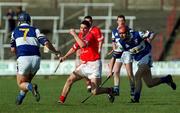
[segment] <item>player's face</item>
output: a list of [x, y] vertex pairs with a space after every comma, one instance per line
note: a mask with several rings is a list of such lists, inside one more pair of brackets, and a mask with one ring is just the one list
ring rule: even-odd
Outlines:
[[122, 40], [126, 41], [124, 42], [129, 42], [130, 40], [130, 36], [129, 32], [124, 32], [126, 33], [119, 33], [120, 36]]
[[125, 25], [125, 20], [122, 18], [118, 18], [117, 21], [117, 23], [119, 27], [123, 25]]
[[126, 33], [119, 33], [120, 37], [123, 39], [127, 38], [126, 37]]
[[123, 41], [124, 40], [127, 38], [127, 33], [125, 32], [119, 32], [119, 35]]
[[120, 29], [119, 30], [119, 36], [120, 36], [122, 40], [127, 41], [129, 41], [130, 37], [129, 33], [126, 29], [125, 27]]
[[81, 24], [80, 27], [80, 32], [83, 32], [81, 33], [86, 34], [89, 30], [87, 26], [83, 24]]

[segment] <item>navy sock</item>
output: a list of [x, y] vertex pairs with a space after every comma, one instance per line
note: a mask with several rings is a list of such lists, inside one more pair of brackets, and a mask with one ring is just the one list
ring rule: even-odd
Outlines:
[[167, 83], [168, 81], [167, 77], [162, 77], [160, 78], [162, 83]]
[[140, 92], [135, 92], [134, 99], [135, 101], [139, 101], [140, 97]]
[[119, 89], [119, 86], [114, 86], [114, 89]]
[[18, 95], [20, 99], [22, 99], [26, 96], [24, 95], [20, 94]]
[[135, 88], [133, 87], [131, 87], [130, 94], [132, 96], [134, 96], [134, 92]]
[[27, 89], [28, 87], [28, 90], [32, 92], [33, 88], [33, 87], [32, 83], [29, 83]]
[[120, 92], [119, 86], [114, 86], [113, 88], [113, 92], [117, 95], [119, 95], [119, 90]]
[[26, 94], [25, 92], [21, 91], [20, 91], [18, 96], [18, 100], [21, 101], [23, 100]]

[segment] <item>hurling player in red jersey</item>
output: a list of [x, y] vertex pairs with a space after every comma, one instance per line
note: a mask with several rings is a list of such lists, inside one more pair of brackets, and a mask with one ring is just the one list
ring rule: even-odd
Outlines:
[[91, 26], [91, 28], [89, 30], [97, 40], [98, 42], [98, 52], [101, 53], [102, 47], [104, 40], [104, 36], [103, 36], [101, 31], [99, 27], [95, 26], [92, 25], [93, 21], [91, 16], [85, 16], [84, 19], [85, 20], [89, 22]]
[[112, 93], [112, 88], [107, 88], [99, 87], [100, 83], [101, 85], [101, 80], [102, 64], [100, 59], [100, 55], [98, 51], [98, 43], [96, 39], [91, 32], [89, 32], [90, 27], [91, 27], [89, 22], [87, 21], [82, 21], [80, 25], [80, 32], [78, 36], [73, 28], [72, 30], [71, 28], [70, 33], [74, 38], [76, 42], [71, 49], [67, 52], [65, 56], [59, 58], [60, 61], [64, 61], [69, 56], [74, 53], [79, 49], [80, 49], [80, 56], [81, 64], [71, 73], [69, 77], [68, 77], [63, 89], [59, 98], [59, 102], [62, 103], [64, 103], [67, 96], [70, 91], [71, 87], [73, 84], [75, 82], [84, 78], [89, 79], [90, 79], [91, 83], [91, 92], [93, 95], [104, 94], [106, 94], [105, 93], [110, 95], [109, 98], [110, 102], [113, 102], [114, 100], [113, 91]]
[[[90, 27], [89, 32], [91, 32], [98, 42], [98, 51], [101, 56], [101, 52], [104, 41], [104, 37], [99, 27], [92, 25], [93, 21], [92, 17], [88, 15], [89, 16], [85, 16], [84, 19], [85, 20], [89, 22], [91, 26], [91, 29]], [[86, 80], [87, 88], [88, 92], [92, 91], [91, 90], [91, 85], [90, 81]]]

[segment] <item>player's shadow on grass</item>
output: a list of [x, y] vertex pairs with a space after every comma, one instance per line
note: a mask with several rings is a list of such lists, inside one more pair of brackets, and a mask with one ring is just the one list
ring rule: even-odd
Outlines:
[[151, 105], [159, 105], [157, 106], [162, 105], [172, 105], [172, 103], [155, 103]]
[[80, 103], [80, 105], [83, 105], [88, 106], [86, 105], [96, 106], [98, 104], [92, 103], [86, 102], [88, 103]]
[[123, 104], [130, 105], [172, 105], [173, 103], [169, 102], [165, 102], [161, 101], [163, 102], [153, 101], [147, 100], [149, 101], [140, 101], [139, 103], [135, 103], [127, 102]]
[[55, 104], [61, 106], [76, 106], [83, 105], [88, 106], [86, 105], [94, 106], [98, 105], [94, 103], [88, 103], [90, 102], [84, 103], [78, 102], [74, 104], [75, 103], [69, 103], [67, 102], [63, 104], [61, 103], [56, 102]]

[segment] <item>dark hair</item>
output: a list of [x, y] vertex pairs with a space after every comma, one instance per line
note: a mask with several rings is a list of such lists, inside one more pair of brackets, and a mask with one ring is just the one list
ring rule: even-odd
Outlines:
[[18, 20], [20, 23], [26, 23], [30, 24], [31, 20], [31, 18], [29, 14], [25, 12], [24, 12], [20, 14], [19, 13]]
[[123, 15], [119, 15], [118, 14], [117, 19], [119, 18], [123, 18], [124, 21], [126, 21], [125, 16]]
[[83, 24], [87, 26], [89, 29], [91, 27], [90, 23], [87, 21], [85, 20], [80, 23]]
[[85, 15], [84, 19], [90, 19], [92, 22], [92, 16], [88, 16], [90, 15], [86, 16]]

